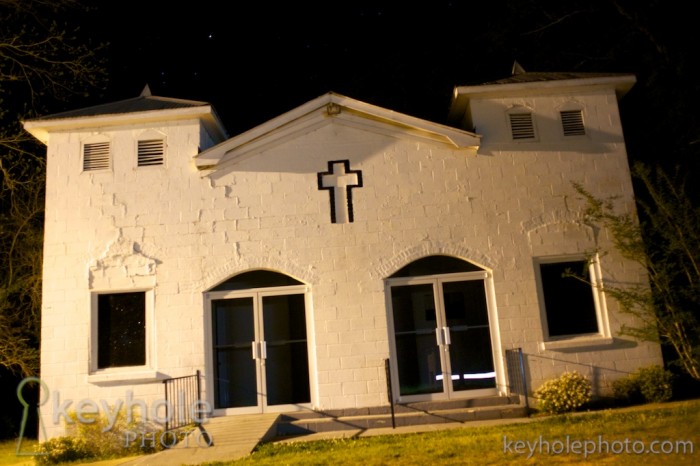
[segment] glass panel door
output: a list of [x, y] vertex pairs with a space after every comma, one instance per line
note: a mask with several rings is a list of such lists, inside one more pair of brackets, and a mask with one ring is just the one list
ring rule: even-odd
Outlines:
[[495, 388], [495, 375], [489, 326], [487, 305], [483, 280], [442, 282], [442, 298], [444, 305], [446, 347], [449, 357], [451, 386], [447, 388], [454, 391], [488, 388]]
[[432, 284], [420, 284], [416, 285], [392, 286], [391, 292], [396, 352], [397, 356], [396, 360], [400, 391], [401, 396], [438, 393], [443, 392], [443, 375], [440, 352], [436, 339], [436, 327], [437, 329], [435, 299]]
[[218, 292], [211, 301], [213, 344], [214, 384], [215, 409], [235, 408], [237, 412], [244, 413], [265, 412], [268, 406], [280, 410], [287, 405], [299, 405], [311, 402], [304, 290], [297, 287], [274, 287], [269, 290]]
[[389, 284], [394, 332], [392, 340], [395, 357], [393, 363], [395, 380], [398, 384], [398, 395], [403, 401], [414, 400], [446, 399], [454, 396], [467, 397], [470, 390], [486, 389], [483, 393], [471, 392], [480, 395], [495, 389], [496, 385], [487, 296], [482, 273], [468, 273], [409, 278], [400, 277], [392, 280]]
[[307, 344], [305, 308], [305, 300], [303, 294], [289, 295], [263, 296], [263, 339], [265, 375], [265, 397], [266, 405], [276, 405], [306, 403], [310, 402], [308, 355]]
[[255, 327], [254, 304], [252, 297], [216, 300], [212, 300], [212, 311], [214, 351], [215, 391], [215, 408], [249, 407], [258, 405], [258, 382], [257, 364], [253, 356], [255, 336]]

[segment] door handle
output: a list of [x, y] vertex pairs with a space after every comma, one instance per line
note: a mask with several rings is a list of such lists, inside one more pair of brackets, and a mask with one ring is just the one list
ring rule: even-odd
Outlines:
[[267, 359], [267, 348], [266, 341], [259, 342], [251, 342], [252, 352], [252, 359]]

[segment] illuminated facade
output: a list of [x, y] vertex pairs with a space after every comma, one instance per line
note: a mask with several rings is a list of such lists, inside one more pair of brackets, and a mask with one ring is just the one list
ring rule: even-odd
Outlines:
[[[622, 283], [640, 280], [644, 272], [615, 254], [608, 233], [587, 223], [574, 181], [599, 197], [618, 196], [620, 209], [634, 209], [632, 186], [617, 102], [634, 83], [634, 76], [521, 73], [496, 83], [456, 88], [446, 124], [432, 123], [329, 92], [242, 134], [229, 138], [210, 104], [150, 96], [25, 121], [25, 128], [48, 146], [48, 157], [41, 369], [41, 379], [64, 400], [119, 400], [128, 393], [149, 403], [162, 397], [162, 379], [201, 372], [205, 398], [217, 415], [309, 409], [330, 410], [387, 405], [387, 386], [383, 361], [390, 360], [395, 401], [444, 400], [504, 395], [510, 390], [503, 352], [522, 347], [529, 390], [564, 371], [576, 370], [591, 378], [596, 394], [605, 393], [613, 380], [640, 367], [662, 362], [658, 345], [624, 340], [617, 334], [623, 324], [632, 322], [599, 287], [604, 282]], [[49, 437], [60, 434], [51, 401], [41, 411]], [[591, 284], [561, 276], [567, 271], [581, 273]]]

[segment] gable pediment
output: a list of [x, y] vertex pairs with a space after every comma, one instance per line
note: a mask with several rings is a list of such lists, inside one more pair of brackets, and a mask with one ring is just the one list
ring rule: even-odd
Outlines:
[[427, 142], [475, 155], [480, 143], [480, 136], [470, 132], [406, 115], [333, 93], [328, 93], [228, 140], [197, 155], [194, 162], [199, 170], [211, 170], [226, 165], [231, 165], [246, 159], [284, 142], [327, 125], [340, 125], [399, 138]]

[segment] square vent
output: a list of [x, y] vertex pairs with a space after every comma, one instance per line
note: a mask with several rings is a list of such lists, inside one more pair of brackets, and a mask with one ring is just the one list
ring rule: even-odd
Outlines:
[[110, 142], [97, 142], [95, 143], [87, 143], [83, 145], [83, 171], [110, 169]]
[[534, 125], [531, 113], [510, 113], [509, 117], [512, 135], [513, 140], [531, 139], [535, 139], [535, 132]]
[[586, 134], [585, 127], [584, 127], [582, 111], [580, 110], [570, 110], [568, 111], [561, 111], [561, 117], [563, 132], [564, 136], [582, 136]]
[[137, 163], [139, 167], [147, 166], [162, 165], [164, 162], [164, 153], [165, 145], [163, 139], [151, 139], [147, 140], [138, 140]]

